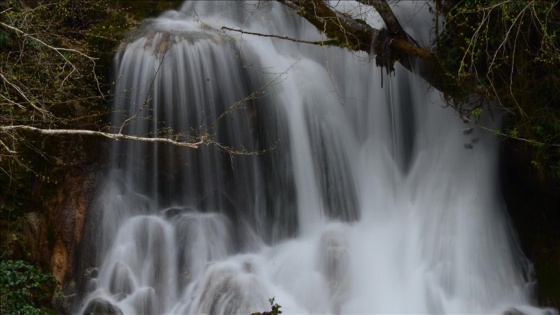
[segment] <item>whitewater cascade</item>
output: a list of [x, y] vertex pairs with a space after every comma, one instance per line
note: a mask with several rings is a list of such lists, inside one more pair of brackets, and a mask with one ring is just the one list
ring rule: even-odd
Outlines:
[[[308, 40], [323, 39], [316, 29], [287, 8], [274, 2], [193, 1], [148, 22], [116, 53], [113, 125], [129, 135], [171, 137], [177, 141], [208, 139], [218, 144], [192, 149], [165, 144], [125, 141], [113, 143], [109, 170], [97, 202], [103, 214], [97, 235], [97, 269], [90, 271], [87, 289], [74, 311], [81, 314], [101, 302], [127, 314], [243, 314], [270, 309], [268, 299], [274, 297], [285, 314], [328, 313], [501, 313], [512, 308], [534, 312], [532, 268], [517, 247], [496, 182], [496, 138], [462, 122], [452, 109], [444, 107], [440, 94], [416, 76], [397, 66], [395, 75], [388, 75], [375, 66], [367, 54], [218, 30], [223, 26]], [[427, 43], [432, 17], [423, 3], [402, 1], [395, 7], [401, 20], [417, 41]], [[341, 0], [339, 9], [358, 13], [354, 3]], [[362, 17], [373, 23], [381, 23], [372, 11]]]

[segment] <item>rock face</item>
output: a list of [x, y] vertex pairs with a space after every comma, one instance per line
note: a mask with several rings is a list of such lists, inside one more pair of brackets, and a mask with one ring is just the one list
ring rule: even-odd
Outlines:
[[73, 172], [71, 171], [67, 173], [63, 186], [56, 193], [46, 206], [48, 213], [48, 227], [53, 231], [54, 235], [51, 239], [52, 252], [50, 258], [50, 263], [53, 275], [62, 284], [74, 271], [76, 251], [80, 243], [82, 237], [86, 214], [98, 186], [98, 176], [96, 172]]
[[2, 246], [2, 252], [8, 259], [25, 260], [39, 267], [45, 272], [51, 272], [63, 290], [61, 299], [57, 299], [55, 307], [58, 312], [65, 314], [70, 313], [70, 306], [73, 301], [66, 301], [66, 296], [72, 296], [75, 292], [75, 285], [72, 281], [77, 265], [77, 258], [81, 247], [88, 210], [99, 185], [100, 171], [93, 167], [90, 169], [69, 167], [62, 170], [63, 176], [56, 185], [35, 181], [33, 191], [30, 195], [23, 195], [19, 198], [29, 198], [33, 200], [31, 209], [20, 218], [10, 221], [0, 221], [0, 242]]
[[73, 280], [80, 265], [78, 260], [80, 255], [88, 211], [92, 209], [91, 204], [97, 190], [101, 176], [101, 171], [68, 171], [62, 184], [45, 204], [45, 210], [48, 214], [46, 220], [46, 227], [49, 231], [49, 256], [44, 258], [49, 262], [50, 270], [62, 287], [60, 297], [54, 307], [58, 312], [69, 315], [76, 296], [77, 287]]

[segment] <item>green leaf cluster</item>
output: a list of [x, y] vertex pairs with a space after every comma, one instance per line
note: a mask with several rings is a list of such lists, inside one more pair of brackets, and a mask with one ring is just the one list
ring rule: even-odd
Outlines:
[[274, 297], [268, 300], [271, 306], [271, 311], [259, 312], [253, 313], [250, 315], [278, 315], [282, 314], [282, 311], [280, 310], [281, 306], [279, 304], [275, 303], [275, 299]]
[[0, 314], [26, 315], [55, 314], [48, 308], [56, 294], [57, 284], [55, 278], [51, 275], [42, 273], [39, 269], [23, 261], [11, 260], [0, 261]]
[[560, 1], [498, 0], [470, 0], [468, 1], [439, 1], [444, 21], [442, 30], [437, 36], [435, 51], [446, 72], [448, 80], [455, 88], [460, 90], [451, 101], [466, 119], [479, 121], [482, 108], [494, 109], [498, 108], [507, 113], [504, 127], [499, 134], [503, 137], [520, 140], [527, 146], [543, 175], [552, 174], [550, 171], [560, 164], [560, 56]]

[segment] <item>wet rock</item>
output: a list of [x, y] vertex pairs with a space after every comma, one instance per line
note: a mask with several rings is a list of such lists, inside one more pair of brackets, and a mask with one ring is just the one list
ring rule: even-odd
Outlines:
[[87, 306], [82, 315], [123, 315], [123, 313], [119, 308], [108, 301], [101, 298], [97, 298], [90, 301]]
[[209, 268], [207, 277], [204, 282], [204, 287], [200, 296], [196, 313], [215, 314], [250, 314], [252, 310], [266, 308], [265, 297], [266, 291], [255, 275], [244, 271], [242, 266], [214, 265]]
[[130, 294], [134, 291], [136, 287], [134, 277], [131, 270], [127, 265], [122, 262], [118, 261], [114, 266], [111, 275], [111, 280], [109, 290], [113, 295], [120, 295], [125, 297]]
[[169, 220], [174, 219], [180, 214], [197, 212], [196, 208], [186, 206], [188, 207], [173, 207], [165, 209], [160, 212], [162, 212], [164, 217]]
[[501, 314], [504, 315], [524, 315], [524, 313], [519, 310], [515, 308], [510, 308], [506, 310]]
[[502, 312], [502, 315], [534, 315], [532, 314], [539, 315], [558, 315], [558, 311], [554, 309], [550, 308], [542, 308], [530, 306], [519, 306], [515, 307], [511, 307], [506, 310]]

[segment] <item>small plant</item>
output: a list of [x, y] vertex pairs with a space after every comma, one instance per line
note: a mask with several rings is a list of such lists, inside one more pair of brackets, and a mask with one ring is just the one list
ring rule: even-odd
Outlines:
[[282, 314], [282, 311], [280, 310], [281, 306], [279, 304], [275, 303], [275, 298], [273, 297], [268, 300], [271, 306], [271, 311], [259, 312], [253, 313], [250, 315], [277, 315]]
[[0, 314], [11, 314], [16, 315], [21, 314], [30, 315], [54, 314], [54, 312], [47, 307], [51, 305], [56, 290], [57, 284], [55, 279], [52, 275], [42, 273], [40, 270], [26, 262], [15, 260], [5, 260], [0, 262]]

